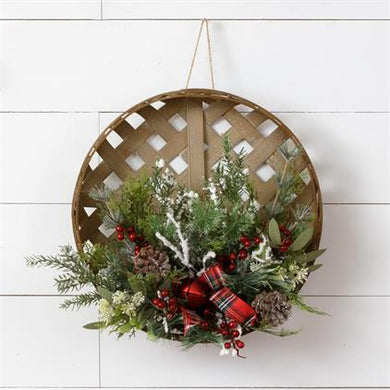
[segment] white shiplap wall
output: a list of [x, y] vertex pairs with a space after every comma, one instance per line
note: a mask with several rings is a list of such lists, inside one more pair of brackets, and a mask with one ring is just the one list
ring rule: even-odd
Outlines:
[[[331, 387], [390, 387], [390, 283], [389, 253], [390, 230], [389, 55], [389, 1], [328, 0], [236, 1], [29, 0], [0, 0], [0, 296], [0, 387], [259, 387]], [[93, 309], [75, 313], [59, 311], [58, 305], [61, 301], [52, 285], [52, 271], [26, 269], [23, 256], [33, 253], [53, 253], [61, 243], [72, 242], [70, 203], [77, 173], [86, 152], [101, 130], [121, 111], [151, 95], [183, 87], [201, 17], [212, 18], [211, 28], [217, 88], [247, 97], [274, 112], [289, 125], [302, 141], [313, 160], [321, 181], [325, 205], [323, 244], [329, 250], [323, 258], [325, 267], [311, 276], [304, 289], [309, 302], [331, 313], [333, 317], [319, 317], [297, 312], [289, 325], [305, 330], [294, 338], [280, 339], [258, 334], [248, 336], [247, 360], [220, 359], [214, 347], [198, 347], [189, 353], [182, 353], [175, 344], [147, 342], [141, 333], [134, 341], [115, 341], [111, 336], [81, 329], [84, 323], [94, 320], [96, 313]], [[209, 86], [204, 44], [195, 70], [193, 86]]]

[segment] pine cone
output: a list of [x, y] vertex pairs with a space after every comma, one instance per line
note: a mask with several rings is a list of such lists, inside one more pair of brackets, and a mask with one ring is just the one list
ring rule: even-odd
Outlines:
[[291, 313], [291, 305], [288, 301], [287, 297], [283, 295], [277, 291], [273, 291], [269, 292], [263, 291], [262, 293], [257, 295], [251, 304], [256, 312], [265, 323], [274, 327], [283, 324], [288, 318]]
[[168, 255], [164, 251], [160, 251], [150, 246], [142, 247], [140, 251], [135, 257], [134, 260], [134, 273], [141, 274], [145, 275], [149, 273], [155, 273], [165, 278], [169, 272], [171, 268]]

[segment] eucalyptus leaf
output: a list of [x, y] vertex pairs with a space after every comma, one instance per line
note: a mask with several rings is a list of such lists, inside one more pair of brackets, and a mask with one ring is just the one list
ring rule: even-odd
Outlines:
[[131, 290], [135, 293], [139, 291], [144, 291], [144, 284], [142, 280], [137, 277], [138, 276], [132, 273], [128, 273], [128, 282], [131, 289]]
[[83, 328], [88, 329], [94, 330], [106, 328], [106, 324], [105, 323], [100, 321], [101, 322], [95, 322], [89, 323], [83, 326]]
[[272, 218], [269, 223], [268, 232], [269, 230], [269, 236], [273, 244], [278, 246], [281, 245], [281, 237], [278, 223], [277, 222], [274, 218]]
[[98, 294], [103, 298], [106, 299], [110, 304], [112, 301], [112, 296], [113, 294], [107, 289], [100, 287], [98, 287], [97, 290]]
[[321, 267], [322, 267], [323, 264], [315, 264], [313, 265], [308, 268], [309, 272], [313, 272], [317, 270]]
[[326, 250], [327, 249], [319, 249], [321, 250], [317, 250], [306, 253], [299, 256], [295, 259], [295, 262], [302, 264], [307, 263], [309, 263], [313, 261], [317, 258], [321, 256]]
[[294, 251], [298, 251], [304, 248], [311, 240], [312, 239], [314, 230], [313, 227], [308, 227], [301, 233], [298, 236], [290, 246], [290, 250]]

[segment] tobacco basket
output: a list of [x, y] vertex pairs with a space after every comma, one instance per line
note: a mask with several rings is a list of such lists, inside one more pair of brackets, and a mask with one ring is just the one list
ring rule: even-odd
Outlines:
[[73, 199], [72, 210], [73, 229], [77, 248], [81, 250], [83, 242], [87, 241], [105, 243], [113, 232], [104, 230], [95, 202], [87, 195], [92, 188], [102, 183], [113, 186], [118, 186], [130, 176], [151, 173], [156, 160], [162, 158], [169, 164], [180, 182], [197, 191], [201, 190], [201, 181], [203, 177], [207, 178], [222, 156], [222, 134], [229, 134], [233, 147], [237, 151], [243, 147], [247, 152], [246, 162], [250, 170], [250, 176], [257, 192], [259, 203], [263, 204], [273, 199], [276, 193], [275, 173], [282, 170], [286, 160], [280, 148], [285, 142], [291, 142], [300, 147], [300, 153], [293, 161], [293, 169], [302, 176], [302, 185], [293, 202], [311, 205], [316, 217], [314, 238], [311, 245], [312, 249], [318, 248], [322, 229], [322, 206], [320, 189], [316, 173], [308, 156], [296, 136], [275, 116], [261, 107], [245, 99], [224, 92], [207, 89], [186, 89], [161, 94], [146, 100], [134, 106], [115, 119], [102, 133], [93, 145], [83, 163], [78, 177]]

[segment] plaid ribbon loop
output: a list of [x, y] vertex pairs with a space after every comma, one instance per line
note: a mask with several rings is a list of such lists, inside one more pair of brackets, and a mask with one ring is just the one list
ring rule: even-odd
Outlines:
[[220, 266], [216, 264], [209, 267], [200, 277], [214, 292], [209, 299], [216, 307], [230, 319], [234, 320], [239, 324], [243, 326], [253, 323], [256, 318], [256, 314], [253, 308], [230, 290], [225, 284]]
[[[228, 318], [235, 321], [242, 326], [254, 323], [256, 319], [256, 314], [253, 308], [235, 294], [226, 286], [220, 266], [216, 264], [209, 267], [199, 278], [200, 282], [205, 285], [205, 291], [209, 291], [211, 289], [212, 293], [209, 300]], [[181, 312], [183, 317], [184, 335], [186, 335], [191, 327], [201, 324], [202, 318], [195, 312], [184, 307], [181, 307]]]

